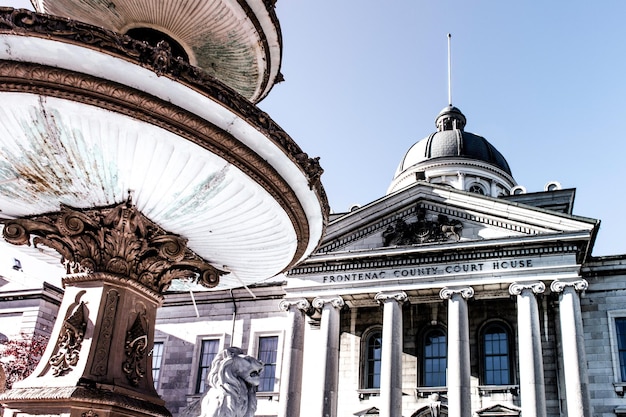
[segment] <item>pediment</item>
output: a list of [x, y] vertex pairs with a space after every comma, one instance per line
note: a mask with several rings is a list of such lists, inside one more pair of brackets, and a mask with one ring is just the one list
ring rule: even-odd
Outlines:
[[380, 199], [335, 219], [329, 225], [317, 254], [336, 252], [378, 250], [408, 246], [421, 246], [472, 242], [511, 238], [516, 239], [533, 236], [558, 234], [582, 231], [590, 232], [596, 226], [596, 221], [514, 202], [478, 195], [425, 183], [420, 183], [414, 186]]
[[477, 416], [490, 416], [494, 417], [515, 416], [520, 416], [520, 408], [512, 406], [506, 406], [501, 404], [497, 404], [492, 406], [486, 407], [475, 412]]
[[356, 416], [379, 416], [379, 409], [376, 407], [370, 407], [370, 408], [363, 410], [357, 412], [352, 415]]

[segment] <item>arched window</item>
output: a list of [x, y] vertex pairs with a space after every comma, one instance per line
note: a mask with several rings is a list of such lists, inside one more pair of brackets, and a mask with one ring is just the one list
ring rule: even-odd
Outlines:
[[512, 363], [512, 355], [510, 349], [511, 343], [510, 330], [504, 323], [496, 322], [490, 322], [481, 329], [480, 335], [480, 341], [482, 352], [482, 385], [509, 385], [513, 384], [512, 372], [513, 368]]
[[437, 327], [428, 330], [423, 336], [422, 355], [422, 386], [431, 387], [435, 387], [446, 386], [447, 352], [447, 338], [443, 329]]
[[379, 329], [373, 329], [365, 335], [363, 347], [364, 357], [363, 366], [363, 389], [380, 389], [381, 363], [382, 339], [382, 331]]

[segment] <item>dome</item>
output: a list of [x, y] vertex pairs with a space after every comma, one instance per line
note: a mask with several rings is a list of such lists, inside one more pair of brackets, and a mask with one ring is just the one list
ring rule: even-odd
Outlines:
[[[456, 176], [460, 173], [474, 176], [479, 174], [488, 182], [493, 182], [501, 179], [505, 184], [504, 189], [510, 189], [509, 184], [514, 184], [510, 167], [503, 155], [484, 137], [465, 131], [466, 118], [458, 108], [451, 105], [443, 109], [436, 118], [435, 123], [437, 131], [416, 143], [408, 150], [398, 167], [389, 190], [391, 192], [408, 185], [407, 177], [411, 178], [410, 182], [420, 179], [429, 179], [434, 177], [428, 173], [434, 166], [438, 166], [438, 176], [449, 175]], [[446, 166], [451, 169], [441, 175]], [[462, 185], [460, 189], [467, 189]], [[434, 182], [446, 182], [444, 181], [430, 181]]]

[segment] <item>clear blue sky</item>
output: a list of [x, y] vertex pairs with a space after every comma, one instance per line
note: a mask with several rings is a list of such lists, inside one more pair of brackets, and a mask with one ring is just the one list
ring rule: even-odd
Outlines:
[[[626, 254], [625, 190], [626, 170], [624, 166], [626, 106], [623, 99], [626, 93], [626, 24], [626, 1], [531, 1], [393, 0], [278, 0], [277, 13], [281, 23], [284, 44], [282, 69], [286, 82], [276, 85], [259, 107], [268, 112], [310, 156], [320, 156], [325, 173], [322, 178], [333, 212], [345, 211], [353, 204], [366, 204], [384, 195], [402, 155], [411, 145], [434, 131], [434, 118], [447, 103], [447, 33], [452, 33], [452, 101], [468, 118], [466, 130], [486, 137], [507, 159], [517, 182], [530, 192], [541, 191], [547, 182], [557, 180], [566, 188], [577, 188], [574, 212], [578, 215], [603, 220], [593, 255]], [[29, 6], [28, 1], [4, 1], [10, 6]]]
[[352, 203], [365, 204], [383, 195], [404, 152], [417, 141], [435, 131], [434, 118], [447, 103], [447, 32], [452, 34], [452, 102], [466, 114], [468, 131], [484, 136], [507, 158], [517, 182], [530, 192], [541, 191], [546, 183], [555, 179], [565, 188], [577, 188], [574, 214], [603, 220], [593, 255], [626, 253], [625, 191], [626, 173], [624, 166], [626, 106], [626, 50], [626, 2], [591, 1], [525, 2], [501, 1], [342, 0], [278, 0], [277, 11], [282, 27], [284, 44], [282, 71], [287, 81], [276, 86], [260, 105], [311, 155], [319, 155], [325, 172], [322, 177], [333, 211], [345, 211]]

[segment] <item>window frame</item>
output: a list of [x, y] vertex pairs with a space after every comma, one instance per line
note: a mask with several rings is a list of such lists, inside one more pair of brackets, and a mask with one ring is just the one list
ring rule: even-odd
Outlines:
[[[509, 323], [501, 319], [494, 319], [484, 322], [480, 327], [477, 334], [478, 339], [477, 344], [479, 356], [479, 386], [500, 387], [509, 387], [517, 385], [516, 382], [516, 364], [515, 360], [516, 356], [514, 334], [513, 330]], [[509, 382], [505, 384], [490, 384], [486, 383], [486, 361], [485, 342], [484, 338], [486, 331], [493, 327], [498, 327], [503, 330], [507, 337], [508, 373]]]
[[[149, 356], [151, 357], [151, 368], [152, 380], [155, 390], [159, 390], [161, 385], [163, 373], [163, 364], [165, 357], [166, 339], [158, 339], [153, 341], [153, 346]], [[155, 368], [155, 364], [153, 360], [154, 358], [154, 348], [158, 343], [162, 346], [161, 350], [161, 354], [159, 366]], [[155, 369], [158, 369], [159, 373], [159, 376], [156, 382], [154, 380], [154, 373]]]
[[380, 391], [380, 387], [374, 387], [368, 386], [368, 380], [369, 370], [368, 366], [369, 360], [369, 341], [375, 334], [380, 333], [381, 345], [381, 352], [382, 350], [382, 337], [383, 329], [381, 325], [377, 325], [369, 328], [362, 334], [361, 339], [360, 372], [360, 391], [374, 392], [375, 393]]
[[475, 181], [468, 184], [467, 189], [468, 192], [475, 194], [486, 196], [488, 195], [486, 188], [483, 184], [477, 181]]
[[272, 397], [278, 395], [280, 390], [280, 382], [282, 370], [283, 355], [284, 333], [283, 331], [275, 331], [270, 330], [266, 331], [253, 331], [251, 337], [252, 344], [249, 349], [248, 355], [258, 358], [259, 356], [259, 342], [261, 337], [278, 337], [277, 343], [276, 360], [274, 380], [274, 389], [271, 391], [257, 391], [257, 396], [261, 396]]
[[192, 366], [192, 372], [188, 388], [188, 392], [190, 396], [199, 396], [205, 394], [202, 392], [197, 391], [198, 378], [200, 378], [200, 371], [202, 348], [203, 341], [208, 340], [219, 340], [218, 345], [218, 352], [224, 349], [227, 342], [227, 335], [224, 333], [219, 333], [217, 334], [208, 334], [198, 335], [196, 338], [196, 342], [194, 348]]
[[[447, 386], [448, 347], [448, 339], [447, 328], [442, 325], [429, 325], [420, 332], [418, 340], [419, 353], [418, 370], [418, 386], [421, 392], [425, 388], [433, 392], [439, 392], [438, 388], [446, 388]], [[426, 353], [426, 338], [435, 331], [441, 332], [445, 337], [445, 342], [446, 346], [445, 350], [446, 354], [445, 356], [446, 364], [444, 374], [445, 383], [442, 385], [426, 385]]]
[[611, 352], [614, 381], [613, 383], [615, 391], [618, 395], [623, 396], [626, 385], [626, 380], [622, 380], [621, 369], [621, 364], [619, 358], [619, 350], [617, 332], [616, 319], [626, 319], [626, 309], [622, 309], [618, 310], [611, 310], [607, 312], [609, 331], [609, 341]]

